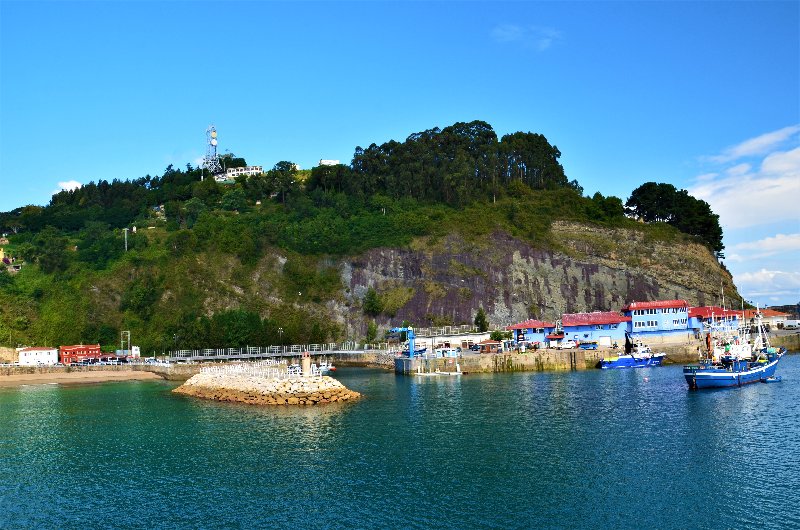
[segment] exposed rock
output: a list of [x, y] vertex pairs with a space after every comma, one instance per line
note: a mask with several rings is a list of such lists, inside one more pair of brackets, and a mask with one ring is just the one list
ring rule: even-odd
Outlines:
[[191, 378], [172, 392], [196, 397], [221, 401], [239, 402], [260, 405], [312, 405], [335, 401], [352, 401], [361, 397], [360, 393], [348, 389], [338, 381], [328, 376], [308, 378], [267, 378], [238, 374], [200, 373]]
[[718, 303], [721, 284], [727, 296], [736, 297], [736, 289], [728, 272], [720, 266], [711, 252], [701, 244], [686, 240], [666, 241], [649, 237], [647, 233], [633, 229], [615, 229], [568, 222], [554, 222], [551, 228], [552, 239], [558, 242], [558, 249], [542, 250], [500, 231], [483, 243], [470, 242], [453, 233], [441, 239], [422, 238], [407, 248], [373, 249], [340, 265], [341, 275], [349, 291], [351, 325], [358, 321], [366, 331], [366, 322], [361, 313], [360, 302], [369, 287], [375, 288], [380, 296], [403, 287], [413, 293], [392, 315], [384, 313], [378, 317], [378, 324], [386, 325], [407, 320], [419, 326], [471, 323], [478, 308], [483, 307], [491, 323], [502, 324], [527, 318], [557, 319], [564, 313], [619, 310], [626, 303], [637, 300], [686, 299], [692, 306]]

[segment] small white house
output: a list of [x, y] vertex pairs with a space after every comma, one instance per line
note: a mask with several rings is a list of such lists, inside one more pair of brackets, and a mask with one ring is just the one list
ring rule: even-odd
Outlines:
[[19, 360], [19, 366], [26, 366], [54, 365], [58, 363], [58, 348], [36, 347], [26, 347], [18, 350]]

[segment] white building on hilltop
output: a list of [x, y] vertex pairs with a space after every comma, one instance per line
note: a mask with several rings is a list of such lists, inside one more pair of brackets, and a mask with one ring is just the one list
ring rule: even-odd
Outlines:
[[20, 366], [54, 365], [58, 363], [58, 349], [54, 348], [40, 347], [28, 347], [18, 349], [19, 361]]
[[221, 182], [234, 181], [236, 177], [243, 175], [249, 176], [258, 175], [264, 172], [262, 166], [248, 166], [244, 167], [228, 168], [224, 174], [215, 175], [215, 180]]
[[327, 160], [321, 159], [319, 162], [319, 166], [332, 166], [341, 164], [339, 160]]

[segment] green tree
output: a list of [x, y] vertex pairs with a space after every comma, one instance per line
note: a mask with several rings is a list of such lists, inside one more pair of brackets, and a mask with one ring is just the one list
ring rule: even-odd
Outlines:
[[208, 210], [206, 205], [199, 197], [194, 197], [184, 203], [183, 209], [187, 227], [192, 228], [202, 213]]
[[490, 339], [496, 341], [501, 341], [509, 339], [512, 337], [512, 333], [508, 331], [495, 330], [490, 333]]
[[221, 202], [221, 206], [224, 210], [235, 211], [243, 211], [246, 205], [246, 198], [244, 190], [238, 187], [226, 192], [223, 196]]
[[77, 246], [78, 250], [77, 255], [79, 260], [92, 266], [98, 269], [105, 268], [108, 262], [116, 259], [124, 253], [124, 239], [112, 231], [111, 227], [106, 223], [95, 221], [88, 221], [79, 241]]
[[484, 332], [488, 330], [489, 326], [487, 319], [486, 314], [483, 308], [479, 307], [474, 320], [474, 324], [478, 329], [479, 332]]
[[382, 312], [383, 306], [382, 302], [378, 294], [374, 288], [369, 288], [366, 293], [363, 302], [363, 310], [366, 315], [376, 316]]
[[219, 184], [212, 178], [206, 178], [199, 182], [195, 182], [192, 187], [192, 194], [193, 198], [197, 199], [210, 206], [216, 203], [222, 194], [222, 190]]
[[287, 194], [291, 194], [299, 191], [299, 183], [296, 177], [297, 173], [296, 164], [286, 161], [281, 161], [276, 164], [273, 169], [267, 172], [266, 177], [269, 184], [268, 187], [275, 191], [281, 198], [281, 202], [286, 203], [286, 198]]
[[66, 237], [58, 230], [51, 226], [48, 226], [43, 229], [34, 237], [32, 246], [27, 248], [28, 256], [24, 256], [27, 261], [33, 261], [37, 262], [42, 270], [47, 273], [52, 273], [65, 270], [69, 263], [69, 257], [66, 249], [68, 241]]
[[640, 218], [646, 222], [664, 222], [673, 226], [682, 232], [699, 237], [712, 251], [719, 252], [723, 250], [724, 246], [722, 242], [723, 234], [719, 221], [719, 216], [713, 213], [708, 203], [693, 197], [685, 190], [677, 190], [672, 184], [648, 182], [635, 189], [625, 204], [626, 211], [631, 215]]
[[378, 326], [374, 320], [370, 320], [367, 324], [367, 342], [373, 342], [378, 335]]

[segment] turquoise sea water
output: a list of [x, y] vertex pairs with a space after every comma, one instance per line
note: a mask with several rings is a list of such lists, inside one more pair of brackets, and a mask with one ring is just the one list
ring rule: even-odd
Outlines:
[[779, 367], [782, 384], [755, 384], [738, 389], [689, 392], [679, 366], [637, 370], [502, 374], [422, 379], [367, 369], [340, 369], [337, 379], [367, 396], [359, 403], [312, 408], [265, 408], [203, 401], [171, 394], [174, 383], [147, 381], [75, 386], [52, 385], [0, 388], [0, 528], [576, 528], [799, 528], [800, 516], [800, 356], [786, 356]]

